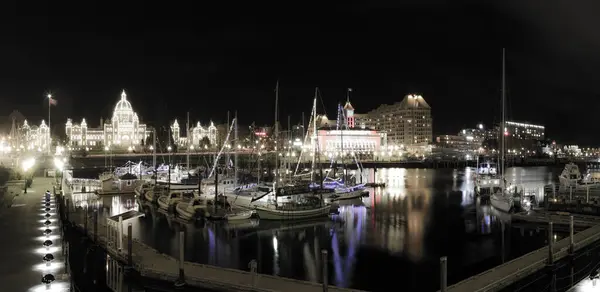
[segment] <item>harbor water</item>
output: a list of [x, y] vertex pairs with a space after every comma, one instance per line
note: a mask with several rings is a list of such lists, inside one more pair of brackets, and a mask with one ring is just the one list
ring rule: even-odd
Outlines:
[[[204, 222], [186, 223], [167, 215], [149, 202], [141, 201], [132, 196], [106, 196], [98, 198], [91, 194], [77, 194], [73, 199], [75, 205], [99, 209], [101, 217], [112, 216], [133, 209], [141, 210], [146, 216], [132, 220], [133, 235], [163, 253], [178, 256], [178, 232], [185, 230], [185, 259], [190, 261], [237, 269], [249, 270], [249, 263], [256, 259], [260, 273], [311, 281], [321, 281], [322, 249], [328, 249], [329, 283], [337, 286], [375, 291], [389, 291], [390, 287], [397, 287], [404, 291], [435, 291], [439, 289], [439, 257], [448, 256], [448, 284], [454, 283], [544, 246], [547, 238], [545, 231], [511, 226], [510, 215], [496, 212], [487, 202], [481, 201], [474, 195], [474, 173], [471, 168], [460, 169], [371, 169], [364, 172], [362, 181], [386, 182], [386, 187], [370, 189], [370, 197], [359, 200], [340, 203], [339, 214], [330, 219], [298, 222], [279, 222], [254, 220], [232, 224], [225, 222]], [[543, 186], [553, 182], [560, 170], [546, 167], [512, 168], [507, 170], [507, 180], [529, 191], [537, 190], [541, 202], [543, 195]], [[74, 178], [90, 175], [74, 171]], [[557, 241], [566, 234], [556, 233]]]

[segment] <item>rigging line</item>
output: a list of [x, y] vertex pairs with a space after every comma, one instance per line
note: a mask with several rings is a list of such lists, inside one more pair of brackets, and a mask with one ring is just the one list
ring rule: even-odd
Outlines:
[[220, 158], [225, 148], [226, 144], [228, 144], [231, 132], [232, 132], [234, 125], [234, 121], [236, 120], [235, 117], [232, 121], [232, 122], [225, 140], [218, 154], [215, 159], [215, 163], [214, 163], [211, 171], [208, 177], [209, 178], [212, 176], [216, 168], [218, 161]]
[[[317, 96], [320, 100], [323, 108], [324, 114], [326, 117], [327, 115], [327, 113], [326, 108], [324, 104], [324, 102], [321, 91], [318, 87], [317, 90]], [[316, 116], [318, 112], [314, 114], [316, 115], [314, 116]], [[316, 108], [315, 109], [316, 111]]]
[[[310, 131], [305, 129], [306, 132], [304, 140], [298, 160], [295, 171], [294, 172], [294, 176], [298, 175], [298, 170], [301, 163], [302, 159], [305, 154], [306, 153], [305, 148], [309, 140], [309, 135]], [[311, 125], [315, 115], [315, 114], [312, 112], [316, 110], [316, 106], [314, 105], [313, 105], [308, 125], [309, 125], [309, 129], [312, 129]]]

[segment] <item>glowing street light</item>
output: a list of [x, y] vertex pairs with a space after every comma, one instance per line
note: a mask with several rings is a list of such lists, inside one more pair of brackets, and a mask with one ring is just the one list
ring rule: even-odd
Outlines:
[[54, 159], [54, 163], [57, 170], [62, 171], [64, 167], [64, 163], [65, 164], [63, 160], [58, 157], [55, 157]]

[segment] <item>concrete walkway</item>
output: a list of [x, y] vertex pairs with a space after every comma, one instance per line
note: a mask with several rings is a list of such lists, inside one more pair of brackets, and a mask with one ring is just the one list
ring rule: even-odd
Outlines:
[[[44, 194], [46, 190], [52, 191], [53, 178], [34, 178], [33, 183], [27, 194], [21, 194], [15, 197], [11, 207], [0, 211], [0, 263], [0, 275], [1, 291], [42, 291], [46, 289], [41, 282], [42, 275], [51, 273], [58, 279], [52, 286], [53, 290], [66, 284], [58, 282], [65, 270], [60, 246], [61, 242], [56, 210], [53, 203], [50, 218], [52, 222], [49, 228], [53, 230], [50, 238], [55, 244], [47, 251], [42, 244], [47, 238], [42, 233], [45, 228], [44, 221], [46, 220], [43, 205]], [[47, 253], [52, 253], [56, 260], [48, 268], [43, 261], [43, 256]]]

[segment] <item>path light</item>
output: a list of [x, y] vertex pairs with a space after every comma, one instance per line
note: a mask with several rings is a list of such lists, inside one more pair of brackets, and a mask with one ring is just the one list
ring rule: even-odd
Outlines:
[[55, 281], [55, 279], [54, 275], [50, 274], [47, 274], [43, 276], [41, 280], [42, 283], [46, 284], [46, 287], [48, 291], [50, 288], [51, 283]]
[[45, 216], [47, 218], [52, 216], [48, 213], [46, 213]]
[[46, 263], [46, 264], [48, 267], [53, 260], [54, 260], [54, 256], [52, 254], [48, 253], [49, 254], [44, 255], [43, 259]]
[[52, 231], [50, 229], [46, 229], [42, 232], [46, 235], [49, 235]]
[[49, 220], [47, 220], [43, 223], [46, 225], [50, 225], [52, 222]]
[[48, 248], [54, 243], [50, 240], [46, 240], [43, 242], [43, 247], [44, 245], [47, 249]]
[[51, 209], [49, 208], [45, 208], [46, 213], [47, 212], [51, 211]]
[[46, 254], [43, 258], [43, 259], [46, 263], [46, 266], [50, 266], [51, 262], [54, 260], [54, 256], [51, 254], [50, 253]]
[[50, 207], [50, 203], [46, 203], [45, 205], [46, 207]]

